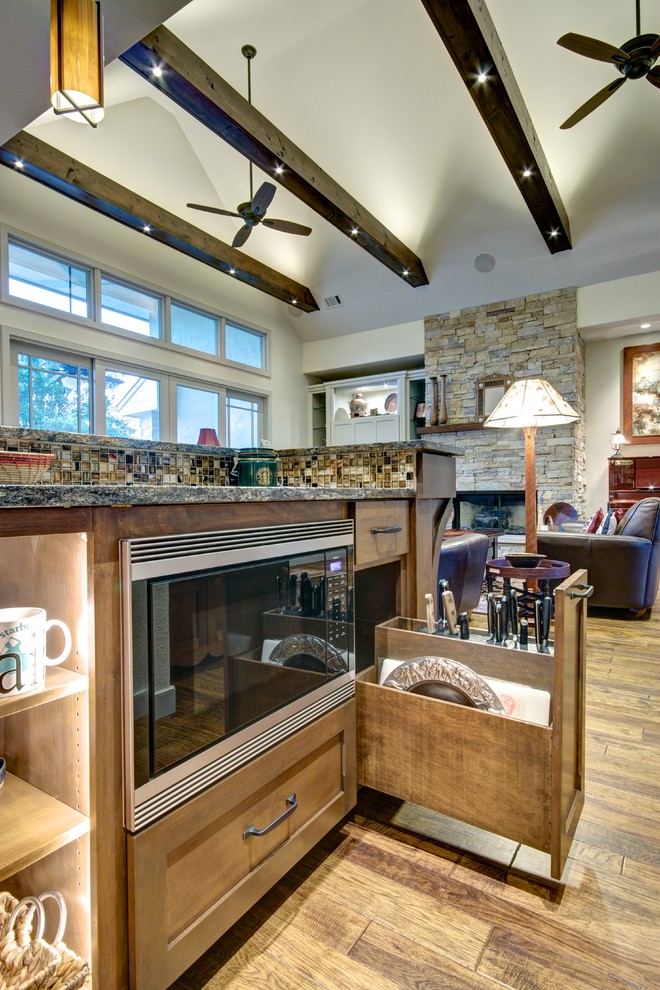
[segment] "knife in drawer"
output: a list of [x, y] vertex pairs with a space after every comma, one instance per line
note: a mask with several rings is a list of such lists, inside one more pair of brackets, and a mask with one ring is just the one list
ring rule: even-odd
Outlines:
[[442, 598], [445, 617], [450, 634], [454, 635], [458, 631], [457, 618], [457, 612], [454, 597], [452, 592], [448, 590], [442, 592]]
[[434, 604], [433, 595], [430, 593], [425, 594], [427, 623], [427, 632], [431, 634], [435, 633], [436, 629], [436, 624], [434, 614]]

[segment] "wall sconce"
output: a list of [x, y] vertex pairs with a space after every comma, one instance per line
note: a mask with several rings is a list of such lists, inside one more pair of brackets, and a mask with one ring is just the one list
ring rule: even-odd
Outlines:
[[99, 0], [51, 0], [50, 43], [50, 71], [51, 103], [57, 115], [66, 114], [73, 120], [80, 122], [86, 121], [94, 128], [104, 115], [103, 100], [103, 55], [102, 22]]
[[622, 433], [619, 426], [613, 435], [612, 434], [611, 444], [614, 449], [613, 457], [620, 457], [620, 445], [627, 443], [625, 436]]

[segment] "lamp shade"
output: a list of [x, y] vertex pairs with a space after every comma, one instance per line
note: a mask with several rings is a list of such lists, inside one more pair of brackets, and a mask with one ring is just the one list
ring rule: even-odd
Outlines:
[[542, 379], [522, 379], [514, 382], [484, 423], [483, 427], [500, 428], [523, 428], [561, 425], [576, 421], [580, 417], [548, 382]]
[[95, 0], [51, 0], [50, 43], [50, 78], [51, 102], [56, 114], [68, 114], [72, 120], [89, 122], [94, 127], [104, 117], [103, 100], [103, 61], [102, 22], [99, 2]]
[[199, 432], [197, 443], [198, 445], [219, 446], [219, 442], [215, 428], [201, 428]]

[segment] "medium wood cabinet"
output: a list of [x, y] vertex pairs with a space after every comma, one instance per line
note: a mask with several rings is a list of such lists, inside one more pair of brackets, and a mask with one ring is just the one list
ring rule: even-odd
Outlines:
[[55, 889], [63, 894], [69, 915], [64, 939], [70, 948], [87, 960], [91, 959], [90, 892], [90, 822], [88, 680], [92, 651], [89, 619], [91, 599], [87, 532], [0, 537], [0, 552], [5, 565], [0, 570], [0, 597], [4, 607], [25, 606], [44, 608], [49, 618], [63, 619], [72, 634], [72, 648], [63, 665], [48, 667], [45, 690], [37, 693], [7, 696], [0, 701], [0, 754], [6, 759], [8, 771], [0, 798], [3, 839], [0, 855], [0, 883], [16, 898]]
[[355, 701], [351, 701], [335, 709], [138, 834], [128, 837], [131, 986], [143, 990], [164, 990], [213, 943], [353, 807], [356, 800], [355, 761]]
[[608, 458], [608, 475], [609, 487], [608, 504], [610, 508], [628, 508], [638, 500], [660, 493], [660, 456], [640, 456], [635, 458], [617, 457]]
[[560, 879], [584, 801], [584, 721], [586, 641], [586, 571], [577, 571], [557, 588], [553, 653], [549, 654], [512, 650], [486, 642], [487, 634], [469, 640], [425, 634], [420, 620], [394, 619], [376, 629], [376, 657], [402, 660], [439, 655], [466, 665], [482, 676], [518, 682], [549, 693], [551, 698], [551, 721], [545, 726], [378, 685], [376, 667], [357, 682], [358, 783], [417, 804], [548, 853], [551, 858], [551, 876]]

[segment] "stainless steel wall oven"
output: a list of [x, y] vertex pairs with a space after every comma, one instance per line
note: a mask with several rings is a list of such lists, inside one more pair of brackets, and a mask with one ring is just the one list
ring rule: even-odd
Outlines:
[[136, 832], [354, 695], [353, 524], [349, 519], [326, 522], [121, 540], [120, 559], [123, 647], [125, 825]]

